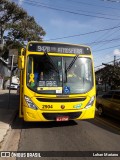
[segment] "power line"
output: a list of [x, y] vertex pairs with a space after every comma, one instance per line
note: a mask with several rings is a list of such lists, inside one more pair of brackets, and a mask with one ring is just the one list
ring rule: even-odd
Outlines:
[[81, 10], [77, 9], [76, 11], [78, 11], [82, 12], [95, 14], [107, 16], [119, 17], [119, 16], [108, 14], [110, 15], [99, 12], [94, 12]]
[[95, 14], [107, 16], [119, 17], [119, 16], [108, 14], [110, 15], [99, 12], [86, 11], [78, 9], [75, 11], [79, 11], [82, 12]]
[[103, 19], [114, 20], [120, 20], [120, 19], [115, 19], [108, 17], [98, 16], [86, 14], [75, 12], [63, 9], [52, 7], [45, 5], [42, 3], [40, 3], [32, 1], [29, 0], [29, 2], [25, 1], [22, 2], [33, 6], [34, 6], [46, 8], [53, 10], [64, 12], [72, 14], [84, 16], [89, 17], [94, 17]]
[[[75, 9], [75, 11], [78, 11], [88, 13], [101, 15], [108, 16], [118, 17], [120, 16], [110, 14], [106, 14], [102, 12], [103, 13], [99, 12], [94, 12], [86, 10]], [[72, 10], [74, 8], [72, 4]], [[71, 2], [75, 2], [77, 1], [73, 1]], [[77, 3], [81, 3], [83, 2], [79, 2]], [[78, 5], [77, 6], [78, 8]], [[68, 7], [68, 6], [67, 5], [67, 7]], [[99, 6], [98, 5], [98, 7], [99, 7]]]
[[97, 32], [102, 32], [113, 29], [118, 28], [120, 27], [120, 26], [115, 26], [117, 27], [113, 27], [99, 30], [89, 32], [80, 34], [67, 36], [55, 38], [49, 39], [44, 41], [48, 41], [61, 39], [70, 38], [80, 36], [84, 36], [90, 34], [99, 33]]
[[[110, 57], [108, 58], [112, 57], [113, 53], [113, 50], [108, 52], [107, 53], [105, 52], [101, 52], [100, 54], [98, 50], [98, 54], [96, 51], [92, 51], [94, 55], [94, 57], [99, 57], [95, 60], [99, 62], [101, 61], [99, 60], [103, 61], [101, 59], [105, 60], [105, 56]], [[114, 48], [113, 46], [114, 50], [116, 49]]]
[[[106, 34], [102, 35], [98, 38], [95, 40], [93, 41], [96, 41], [100, 39], [101, 37], [103, 41], [106, 37], [108, 37], [108, 35], [112, 35], [114, 32], [110, 34], [108, 33], [112, 31], [110, 30], [109, 32], [109, 29], [106, 33]], [[120, 24], [119, 22], [118, 24], [113, 27], [116, 27], [120, 25]], [[112, 30], [114, 30], [113, 28]], [[107, 36], [105, 35], [107, 34]], [[119, 28], [118, 27], [118, 29], [119, 29]], [[116, 32], [116, 31], [115, 30], [115, 32]]]
[[[80, 35], [76, 35], [64, 37], [63, 36], [62, 39], [65, 38], [66, 38], [78, 36], [84, 35], [82, 34]], [[52, 39], [52, 40], [56, 40], [56, 39]], [[56, 38], [59, 39], [61, 39], [61, 38]], [[98, 43], [96, 42], [94, 42], [94, 43]], [[33, 1], [32, 0], [32, 2], [33, 2]], [[114, 29], [114, 28], [113, 27], [113, 29]], [[92, 43], [93, 43], [93, 42], [92, 42]]]
[[120, 38], [116, 38], [114, 39], [104, 40], [94, 42], [96, 41], [93, 42], [87, 43], [85, 44], [90, 45], [100, 43], [112, 42], [115, 41], [120, 40]]
[[[96, 48], [97, 50], [102, 47], [103, 45], [105, 45], [105, 44], [103, 44], [100, 46]], [[106, 37], [106, 34], [109, 33], [111, 30], [108, 30], [107, 33], [103, 35], [104, 36]], [[113, 32], [113, 33], [109, 34], [111, 36], [112, 34], [119, 31], [119, 30]], [[115, 26], [116, 27], [120, 25], [120, 23], [119, 23]], [[113, 48], [117, 46], [114, 46], [110, 48]], [[106, 44], [111, 42], [106, 42]], [[103, 58], [103, 55], [100, 56]], [[102, 49], [99, 50], [100, 52]], [[98, 55], [99, 53], [96, 53]], [[106, 48], [104, 50], [106, 50]], [[108, 47], [107, 49], [109, 49]], [[103, 40], [104, 40], [105, 38]], [[119, 28], [118, 28], [119, 29]], [[113, 29], [112, 29], [113, 30]], [[108, 36], [107, 36], [108, 37]], [[111, 41], [112, 42], [112, 41]]]
[[111, 2], [120, 3], [120, 0], [100, 0], [102, 1], [106, 1]]
[[[114, 34], [120, 30], [120, 28], [118, 28], [118, 30], [113, 32], [113, 33], [110, 34], [109, 32], [111, 31], [106, 31], [108, 32], [101, 37], [105, 37], [101, 40], [105, 40], [108, 36], [109, 34], [109, 37]], [[98, 47], [97, 48], [97, 49], [101, 48], [104, 44], [103, 44]], [[109, 42], [106, 42], [107, 45]], [[120, 23], [117, 25], [118, 26]], [[105, 35], [108, 34], [107, 36]]]
[[[107, 53], [104, 52], [101, 54], [99, 55], [99, 53], [95, 53], [98, 52], [103, 50], [112, 49], [110, 48], [120, 47], [120, 45], [116, 45], [118, 46], [113, 46], [106, 48], [98, 50], [93, 50], [93, 54], [94, 52], [95, 54], [95, 56], [99, 56], [99, 60], [100, 62], [100, 59], [105, 59], [106, 54], [107, 55], [114, 54], [112, 52], [114, 51], [110, 51]], [[105, 54], [105, 57], [104, 55], [103, 53], [106, 53]]]
[[[94, 67], [97, 68], [102, 66], [104, 65], [100, 65], [98, 66]], [[112, 62], [114, 62], [114, 60], [112, 61], [106, 63], [108, 64]], [[119, 58], [115, 60], [116, 61], [120, 60], [120, 58]]]
[[[92, 34], [92, 33], [101, 32], [106, 30], [110, 30], [111, 29], [117, 28], [120, 27], [120, 26], [114, 27], [108, 29], [104, 29], [104, 30], [97, 30], [98, 31], [88, 32], [89, 33], [79, 34], [79, 35], [72, 35], [72, 36], [60, 37], [60, 38], [50, 39], [50, 40], [63, 39], [63, 38], [70, 38], [70, 37], [75, 37], [75, 36], [82, 36], [82, 35]], [[110, 48], [113, 48], [118, 46], [113, 46], [113, 47], [105, 48], [100, 50], [96, 50], [95, 52], [97, 52], [97, 51], [105, 50]], [[39, 6], [43, 6], [43, 7], [46, 7], [49, 8], [48, 6], [40, 5]], [[30, 3], [29, 4], [31, 4], [36, 6], [36, 4]], [[53, 7], [50, 7], [50, 10], [52, 8], [53, 9]], [[28, 2], [26, 2], [24, 1], [24, 3], [28, 3]], [[59, 10], [54, 8], [55, 10]], [[64, 10], [61, 10], [61, 11], [64, 11]], [[33, 2], [32, 0], [31, 2]], [[49, 41], [48, 39], [47, 41]], [[38, 5], [37, 6], [38, 6]]]
[[111, 47], [98, 50], [94, 50], [93, 52], [98, 52], [104, 50], [111, 49], [109, 48], [119, 47], [120, 45], [116, 45], [118, 46], [111, 46]]
[[[79, 2], [79, 1], [69, 0], [69, 1], [72, 1], [76, 3], [79, 3], [84, 5], [88, 5], [93, 7], [102, 7], [102, 8], [113, 9], [113, 10], [120, 10], [118, 8], [115, 8], [115, 7], [106, 7], [106, 6], [99, 5], [99, 6], [98, 5], [92, 4], [91, 3], [86, 3], [86, 2]], [[68, 1], [68, 0], [67, 0]]]
[[[96, 64], [98, 61], [98, 64], [101, 60], [101, 62], [105, 60], [107, 58], [105, 57], [113, 58], [113, 53], [111, 52], [112, 53], [109, 52], [107, 53], [104, 54], [106, 55], [102, 55], [102, 54], [97, 56], [99, 58], [96, 58]], [[97, 54], [95, 54], [94, 57], [96, 57]]]

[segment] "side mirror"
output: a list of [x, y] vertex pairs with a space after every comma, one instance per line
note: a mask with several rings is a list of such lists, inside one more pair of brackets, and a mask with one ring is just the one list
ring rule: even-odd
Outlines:
[[25, 48], [22, 48], [21, 51], [20, 55], [23, 56], [21, 55], [25, 55]]
[[22, 55], [23, 56], [19, 56], [18, 59], [18, 67], [19, 69], [23, 69], [24, 67], [24, 56]]
[[24, 67], [24, 58], [25, 52], [25, 48], [22, 48], [20, 54], [18, 58], [18, 67], [19, 69], [23, 69]]

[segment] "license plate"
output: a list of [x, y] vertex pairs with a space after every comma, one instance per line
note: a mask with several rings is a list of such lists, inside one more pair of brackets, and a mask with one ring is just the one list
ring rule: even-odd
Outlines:
[[62, 117], [58, 117], [57, 116], [56, 121], [68, 121], [69, 119], [69, 117], [67, 116], [60, 116]]

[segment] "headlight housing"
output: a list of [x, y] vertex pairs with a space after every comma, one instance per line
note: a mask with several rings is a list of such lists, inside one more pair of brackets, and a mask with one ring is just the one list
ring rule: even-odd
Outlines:
[[38, 110], [38, 108], [32, 101], [29, 97], [25, 96], [24, 95], [25, 101], [26, 101], [29, 108], [36, 110]]
[[90, 101], [88, 103], [85, 108], [86, 109], [90, 108], [93, 104], [95, 99], [95, 96], [91, 97]]

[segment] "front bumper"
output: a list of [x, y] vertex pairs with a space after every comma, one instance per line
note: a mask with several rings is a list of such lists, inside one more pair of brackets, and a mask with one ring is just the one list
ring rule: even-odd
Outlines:
[[74, 120], [87, 119], [94, 118], [95, 114], [95, 107], [91, 107], [91, 108], [84, 110], [86, 109], [80, 110], [75, 111], [77, 110], [59, 111], [60, 112], [56, 111], [45, 111], [37, 110], [33, 110], [30, 108], [25, 107], [24, 114], [24, 121], [55, 121], [57, 117], [64, 116], [68, 116], [69, 118], [69, 120]]

